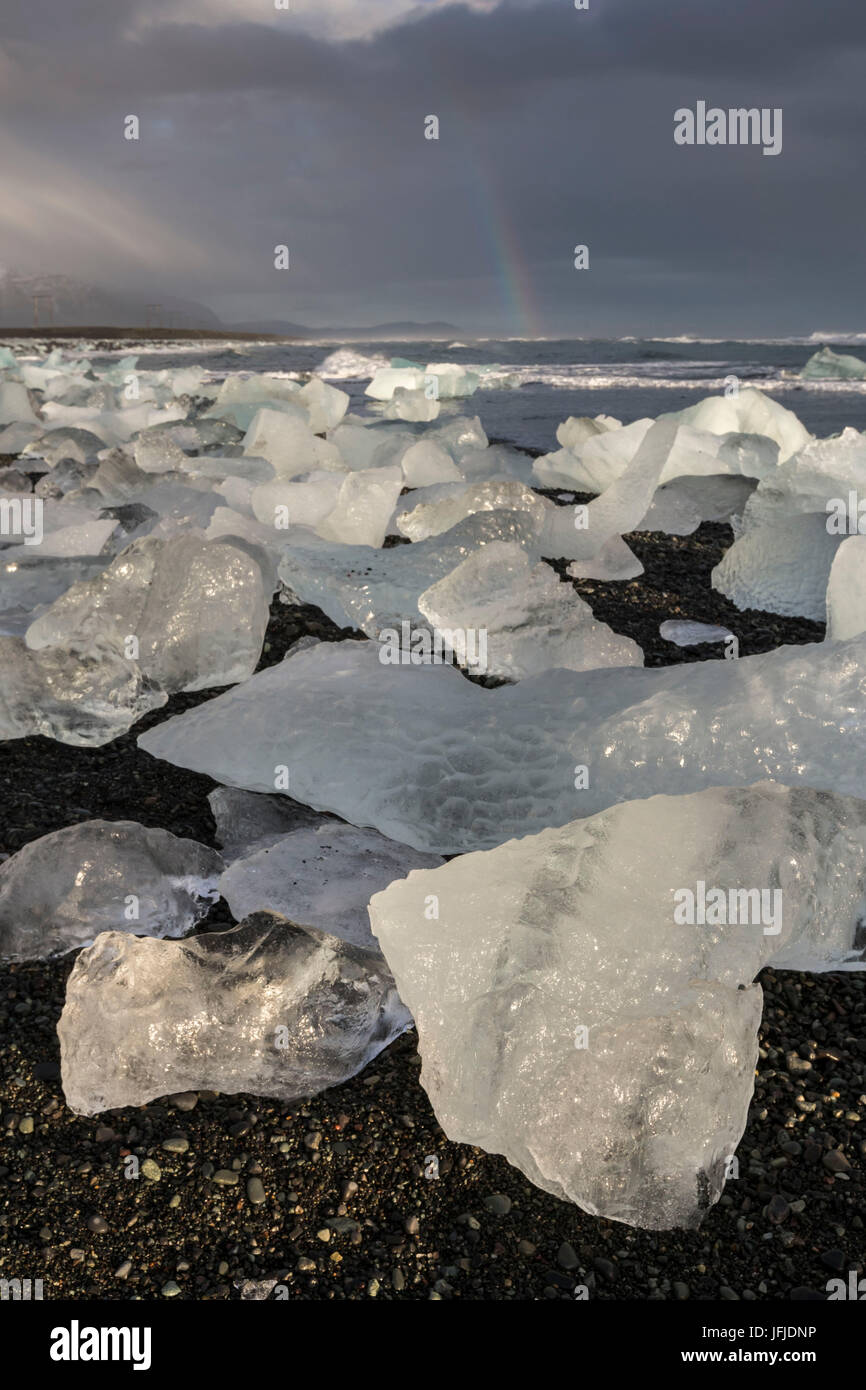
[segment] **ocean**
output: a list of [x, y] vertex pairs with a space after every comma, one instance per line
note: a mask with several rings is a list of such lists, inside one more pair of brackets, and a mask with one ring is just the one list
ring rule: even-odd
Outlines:
[[[341, 347], [331, 342], [237, 344], [231, 348], [205, 341], [155, 347], [129, 346], [123, 352], [138, 353], [143, 368], [186, 367], [193, 360], [207, 367], [215, 379], [242, 372], [319, 373], [351, 394], [353, 411], [370, 414], [371, 402], [363, 393], [372, 372], [397, 357], [422, 365], [445, 361], [485, 369], [490, 377], [472, 397], [455, 404], [460, 411], [479, 416], [490, 438], [543, 452], [557, 449], [556, 426], [569, 416], [608, 414], [625, 422], [682, 409], [724, 389], [726, 378], [736, 376], [742, 385], [755, 386], [797, 414], [810, 433], [827, 437], [849, 426], [866, 429], [866, 381], [801, 381], [797, 375], [808, 359], [825, 342], [836, 351], [866, 356], [866, 336], [824, 339], [814, 335], [808, 339], [764, 341], [633, 339], [494, 339], [353, 344]], [[95, 362], [121, 353], [92, 353]]]

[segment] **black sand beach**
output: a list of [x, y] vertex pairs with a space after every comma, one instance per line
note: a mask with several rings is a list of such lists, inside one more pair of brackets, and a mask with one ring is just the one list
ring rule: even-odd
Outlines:
[[[765, 993], [760, 1060], [748, 1127], [738, 1151], [739, 1172], [697, 1231], [650, 1232], [595, 1218], [538, 1190], [503, 1159], [445, 1140], [421, 1086], [415, 1033], [404, 1035], [354, 1080], [291, 1109], [253, 1096], [188, 1095], [83, 1120], [68, 1112], [61, 1089], [56, 1025], [73, 956], [60, 960], [8, 966], [0, 972], [0, 1278], [43, 1279], [45, 1298], [232, 1300], [253, 1296], [313, 1300], [573, 1300], [584, 1295], [603, 1300], [824, 1300], [828, 1279], [863, 1269], [866, 1142], [860, 1121], [866, 1088], [866, 978], [856, 974], [805, 975], [766, 970], [759, 978]], [[215, 845], [208, 779], [156, 761], [135, 746], [140, 731], [217, 693], [182, 695], [106, 747], [82, 750], [39, 738], [0, 743], [1, 852], [7, 855], [49, 831], [89, 818], [132, 819]], [[659, 622], [676, 617], [728, 624], [738, 636], [742, 655], [823, 638], [822, 624], [738, 611], [709, 587], [709, 571], [732, 541], [729, 527], [705, 524], [690, 538], [645, 533], [626, 537], [646, 568], [640, 580], [614, 584], [582, 580], [575, 585], [599, 618], [642, 643], [648, 665], [719, 658], [720, 645], [678, 649], [658, 637]], [[316, 609], [274, 602], [261, 666], [273, 663], [301, 636], [348, 638]], [[225, 904], [218, 903], [199, 931], [232, 924]], [[129, 1156], [138, 1158], [139, 1178], [125, 1177]]]

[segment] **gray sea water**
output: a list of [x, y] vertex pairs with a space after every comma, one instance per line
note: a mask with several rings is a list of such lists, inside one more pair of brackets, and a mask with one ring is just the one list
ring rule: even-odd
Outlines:
[[[743, 386], [754, 385], [797, 414], [813, 435], [829, 436], [848, 426], [866, 430], [866, 382], [805, 382], [796, 375], [822, 343], [866, 359], [866, 334], [859, 338], [750, 341], [617, 339], [613, 340], [488, 339], [447, 342], [353, 343], [344, 347], [328, 342], [237, 344], [187, 343], [154, 348], [126, 347], [125, 352], [139, 352], [141, 365], [149, 369], [189, 365], [192, 360], [207, 367], [215, 379], [241, 372], [319, 373], [351, 394], [353, 410], [364, 413], [371, 407], [364, 391], [372, 371], [398, 357], [424, 366], [432, 362], [455, 362], [467, 367], [500, 368], [512, 384], [485, 384], [458, 408], [480, 416], [489, 437], [544, 451], [556, 449], [556, 425], [569, 416], [609, 414], [625, 422], [680, 409], [723, 390], [727, 378], [735, 375]], [[97, 361], [109, 354], [92, 354]]]

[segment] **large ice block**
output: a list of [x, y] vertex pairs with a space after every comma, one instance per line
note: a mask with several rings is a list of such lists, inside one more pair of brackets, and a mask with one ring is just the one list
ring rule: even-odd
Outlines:
[[196, 842], [130, 821], [111, 822], [98, 819], [74, 824], [30, 842], [0, 866], [0, 956], [17, 960], [44, 958], [84, 946], [102, 932], [111, 930], [164, 937], [181, 937], [203, 918], [219, 895], [217, 883], [224, 866], [220, 854]]
[[26, 642], [31, 649], [55, 648], [85, 654], [110, 648], [169, 691], [204, 689], [243, 680], [253, 673], [261, 652], [275, 580], [270, 561], [238, 537], [207, 541], [200, 532], [187, 531], [171, 540], [148, 538], [133, 542], [98, 577], [75, 584], [29, 626]]
[[164, 941], [107, 931], [78, 956], [67, 985], [66, 1001], [59, 1023], [62, 1083], [68, 1105], [76, 1114], [93, 1115], [108, 1109], [142, 1105], [162, 1095], [206, 1089], [228, 1094], [250, 1093], [292, 1103], [348, 1080], [412, 1024], [382, 957], [271, 913], [260, 913], [227, 932], [200, 935], [183, 941]]
[[858, 796], [866, 783], [866, 636], [847, 641], [783, 647], [762, 655], [657, 668], [623, 668], [576, 672], [556, 670], [490, 691], [468, 681], [451, 665], [382, 665], [376, 644], [362, 642], [322, 643], [254, 676], [243, 685], [144, 733], [138, 743], [149, 753], [232, 785], [263, 792], [275, 791], [275, 763], [290, 769], [289, 795], [426, 851], [451, 854], [485, 847], [596, 812], [619, 801], [696, 791], [709, 786], [743, 786], [767, 779]]
[[423, 1083], [448, 1138], [503, 1154], [536, 1185], [596, 1215], [651, 1229], [695, 1226], [718, 1197], [744, 1129], [753, 1088], [762, 995], [753, 978], [769, 961], [793, 970], [866, 968], [866, 802], [798, 788], [763, 785], [626, 803], [566, 826], [453, 860], [440, 870], [414, 872], [370, 900], [371, 924], [419, 1031]]

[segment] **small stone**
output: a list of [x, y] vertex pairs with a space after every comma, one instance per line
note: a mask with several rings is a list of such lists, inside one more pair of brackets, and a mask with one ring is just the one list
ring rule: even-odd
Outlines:
[[512, 1205], [511, 1199], [506, 1194], [496, 1193], [485, 1198], [485, 1207], [495, 1215], [505, 1215], [510, 1212]]
[[525, 1256], [531, 1256], [536, 1253], [537, 1247], [534, 1243], [528, 1240], [522, 1239], [518, 1242], [518, 1252]]
[[374, 1278], [367, 1284], [367, 1293], [369, 1297], [374, 1298], [377, 1296], [380, 1290], [380, 1285], [378, 1280]]
[[822, 1253], [820, 1257], [822, 1264], [828, 1269], [835, 1272], [841, 1271], [847, 1267], [847, 1258], [842, 1250], [835, 1248]]
[[161, 1178], [161, 1170], [156, 1161], [150, 1158], [146, 1158], [141, 1164], [140, 1171], [142, 1176], [151, 1182], [158, 1182]]
[[117, 1138], [115, 1131], [111, 1128], [105, 1125], [101, 1125], [96, 1128], [95, 1137], [97, 1143], [103, 1143], [108, 1142]]
[[322, 1137], [322, 1133], [317, 1131], [307, 1133], [304, 1137], [304, 1144], [307, 1149], [313, 1151], [317, 1151], [321, 1145]]
[[181, 1092], [173, 1095], [169, 1097], [169, 1103], [175, 1108], [182, 1111], [191, 1111], [196, 1107], [199, 1098], [197, 1093], [193, 1092]]
[[19, 1131], [23, 1134], [31, 1134], [34, 1129], [34, 1117], [31, 1115], [25, 1115], [20, 1120], [18, 1125]]
[[341, 1189], [341, 1198], [343, 1202], [347, 1201], [359, 1191], [358, 1184], [352, 1180], [345, 1180]]
[[792, 1052], [787, 1055], [786, 1062], [787, 1070], [792, 1073], [800, 1073], [812, 1071], [812, 1063], [808, 1060], [800, 1058], [798, 1054]]
[[174, 1193], [170, 1199], [168, 1206], [173, 1209], [179, 1207], [181, 1202], [180, 1194]]
[[163, 1297], [169, 1298], [173, 1298], [181, 1293], [181, 1289], [175, 1281], [171, 1280], [164, 1284], [161, 1291]]
[[247, 1183], [247, 1196], [251, 1204], [255, 1205], [259, 1205], [265, 1202], [266, 1196], [264, 1187], [259, 1177], [251, 1177]]
[[740, 1301], [739, 1295], [727, 1286], [722, 1285], [719, 1289], [719, 1295], [722, 1300], [727, 1301]]
[[303, 1256], [298, 1259], [296, 1267], [298, 1271], [303, 1273], [310, 1272], [315, 1272], [316, 1268], [316, 1263], [311, 1259]]
[[344, 1235], [353, 1233], [360, 1230], [360, 1226], [358, 1222], [352, 1218], [346, 1217], [336, 1217], [330, 1219], [328, 1224], [331, 1231], [335, 1234]]
[[405, 1287], [405, 1278], [401, 1269], [398, 1267], [392, 1271], [391, 1279], [392, 1287], [397, 1291], [402, 1291]]
[[131, 1259], [125, 1259], [115, 1272], [115, 1278], [122, 1280], [125, 1280], [131, 1272], [133, 1267]]
[[220, 1186], [236, 1186], [239, 1180], [238, 1173], [232, 1170], [221, 1169], [215, 1172], [212, 1177], [213, 1183]]
[[407, 1217], [404, 1223], [404, 1228], [407, 1234], [413, 1235], [417, 1234], [420, 1228], [419, 1217], [414, 1214], [408, 1217]]
[[832, 1149], [823, 1155], [822, 1163], [830, 1171], [836, 1173], [846, 1173], [851, 1171], [851, 1164], [843, 1153], [840, 1150]]
[[672, 1286], [674, 1294], [676, 1300], [680, 1301], [684, 1301], [688, 1299], [690, 1295], [690, 1290], [688, 1285], [681, 1281], [674, 1281]]
[[316, 1232], [317, 1238], [324, 1243], [328, 1243], [331, 1238], [331, 1230], [327, 1227], [325, 1227]]
[[564, 1241], [561, 1245], [557, 1254], [557, 1263], [563, 1268], [569, 1270], [578, 1267], [580, 1262], [577, 1254], [571, 1244]]
[[766, 1211], [767, 1219], [774, 1224], [779, 1224], [785, 1220], [791, 1211], [788, 1202], [779, 1194], [775, 1194], [771, 1199], [767, 1206]]
[[612, 1281], [616, 1279], [617, 1275], [617, 1270], [615, 1265], [609, 1260], [603, 1257], [596, 1257], [593, 1261], [594, 1268], [608, 1281]]
[[167, 1137], [161, 1144], [162, 1149], [170, 1153], [182, 1154], [187, 1152], [190, 1146], [188, 1138], [182, 1134]]
[[96, 1234], [104, 1234], [109, 1230], [109, 1226], [106, 1220], [98, 1213], [95, 1213], [88, 1218], [86, 1223], [89, 1230]]

